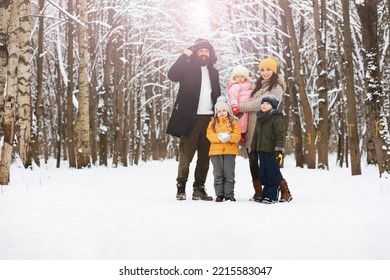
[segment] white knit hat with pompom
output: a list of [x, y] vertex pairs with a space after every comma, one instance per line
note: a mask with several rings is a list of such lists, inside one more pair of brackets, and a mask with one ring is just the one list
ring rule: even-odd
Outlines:
[[230, 112], [230, 107], [228, 103], [227, 102], [226, 98], [223, 96], [219, 96], [216, 103], [214, 109], [215, 107], [215, 114], [217, 114], [217, 112], [221, 110], [225, 110], [229, 112]]
[[245, 66], [239, 65], [234, 67], [231, 74], [230, 79], [231, 82], [235, 82], [235, 76], [240, 75], [244, 76], [248, 81], [249, 79], [249, 70]]

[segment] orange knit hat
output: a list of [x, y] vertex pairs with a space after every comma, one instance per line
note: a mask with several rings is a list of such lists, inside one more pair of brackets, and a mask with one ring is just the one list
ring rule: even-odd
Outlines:
[[267, 58], [262, 60], [259, 65], [259, 70], [262, 69], [268, 68], [269, 69], [275, 73], [277, 73], [277, 71], [279, 64], [279, 60], [275, 57], [269, 57]]

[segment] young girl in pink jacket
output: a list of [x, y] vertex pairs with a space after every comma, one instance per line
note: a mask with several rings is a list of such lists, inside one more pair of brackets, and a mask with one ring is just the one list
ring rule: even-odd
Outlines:
[[246, 135], [248, 124], [248, 113], [239, 113], [239, 107], [238, 105], [240, 102], [249, 101], [251, 97], [251, 93], [253, 89], [253, 81], [249, 77], [249, 71], [245, 66], [239, 65], [234, 67], [228, 85], [228, 92], [230, 103], [232, 110], [233, 114], [239, 118], [238, 121], [240, 129], [241, 137], [240, 142], [245, 144], [246, 140], [245, 134]]

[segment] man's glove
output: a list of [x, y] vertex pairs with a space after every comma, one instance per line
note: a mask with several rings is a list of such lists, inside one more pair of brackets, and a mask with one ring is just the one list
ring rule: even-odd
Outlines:
[[187, 49], [193, 52], [197, 51], [196, 50], [196, 44], [194, 45], [192, 45], [189, 47]]
[[193, 54], [193, 51], [192, 51], [188, 49], [186, 49], [186, 51], [185, 49], [183, 53], [189, 57]]
[[230, 133], [226, 132], [222, 133], [220, 133], [218, 134], [218, 138], [220, 142], [224, 143], [229, 141], [231, 137]]
[[232, 105], [232, 108], [231, 106], [233, 114], [236, 115], [239, 113], [239, 109], [238, 105]]
[[280, 168], [283, 164], [284, 155], [283, 157], [283, 151], [277, 150], [279, 151], [275, 151], [275, 162]]

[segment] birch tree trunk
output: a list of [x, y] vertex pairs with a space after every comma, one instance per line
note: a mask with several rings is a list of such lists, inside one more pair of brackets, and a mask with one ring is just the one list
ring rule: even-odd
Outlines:
[[[86, 26], [79, 26], [79, 53], [80, 57], [78, 77], [79, 77], [79, 90], [78, 101], [79, 105], [76, 126], [76, 135], [77, 143], [76, 141], [77, 155], [76, 154], [77, 161], [77, 168], [90, 167], [90, 135], [89, 130], [90, 126], [89, 115], [89, 92], [88, 69], [88, 47]], [[79, 4], [80, 17], [80, 21], [85, 24], [87, 23], [86, 0], [82, 0]]]
[[4, 137], [4, 129], [3, 125], [4, 121], [4, 98], [6, 82], [6, 70], [8, 59], [8, 52], [7, 48], [8, 42], [8, 29], [10, 14], [10, 0], [0, 2], [0, 61], [0, 138]]
[[31, 87], [30, 78], [31, 76], [30, 71], [31, 49], [30, 39], [31, 33], [31, 26], [29, 18], [29, 0], [22, 0], [20, 7], [20, 33], [19, 38], [20, 50], [20, 54], [18, 68], [18, 79], [19, 93], [17, 98], [18, 108], [18, 124], [19, 154], [25, 168], [31, 165], [31, 148], [30, 144], [31, 132]]
[[15, 105], [18, 88], [18, 78], [17, 73], [18, 69], [19, 49], [19, 5], [19, 1], [12, 1], [11, 3], [10, 18], [8, 30], [9, 37], [8, 50], [7, 80], [7, 87], [5, 99], [4, 129], [4, 136], [3, 145], [1, 150], [0, 173], [0, 185], [7, 185], [10, 180], [10, 166], [12, 158], [12, 154], [15, 131]]
[[313, 122], [313, 117], [310, 105], [308, 101], [307, 95], [303, 78], [300, 72], [301, 72], [300, 54], [299, 53], [298, 44], [295, 32], [292, 14], [290, 6], [288, 0], [280, 0], [280, 5], [285, 13], [289, 34], [291, 38], [291, 45], [293, 54], [293, 58], [295, 69], [295, 78], [299, 89], [300, 101], [301, 99], [305, 119], [304, 123], [306, 135], [305, 148], [305, 160], [309, 169], [314, 169], [316, 166], [316, 160], [315, 137], [315, 130]]
[[352, 43], [350, 25], [349, 0], [342, 0], [342, 4], [344, 24], [344, 49], [346, 56], [345, 70], [346, 76], [346, 84], [347, 106], [347, 126], [348, 132], [350, 153], [351, 159], [351, 171], [352, 175], [361, 175], [361, 159], [359, 147], [359, 139], [357, 127], [356, 102], [356, 98], [354, 86], [354, 79], [352, 49]]
[[357, 9], [361, 22], [361, 30], [364, 49], [364, 57], [363, 55], [365, 74], [365, 88], [367, 96], [366, 100], [367, 114], [367, 127], [368, 137], [373, 141], [380, 177], [385, 172], [390, 173], [390, 138], [389, 133], [388, 120], [385, 115], [383, 106], [385, 102], [386, 94], [382, 91], [381, 79], [379, 47], [378, 28], [378, 0], [365, 0], [364, 5], [360, 4], [356, 4]]

